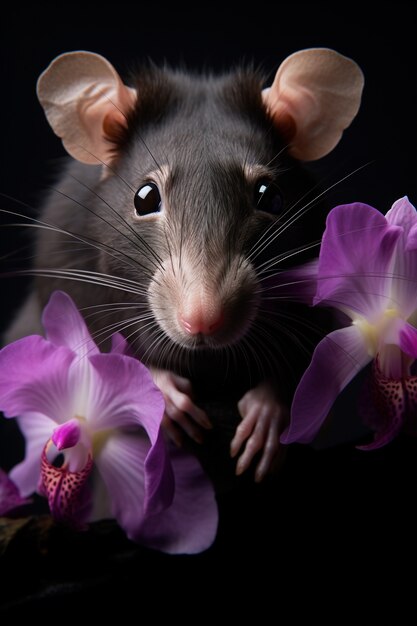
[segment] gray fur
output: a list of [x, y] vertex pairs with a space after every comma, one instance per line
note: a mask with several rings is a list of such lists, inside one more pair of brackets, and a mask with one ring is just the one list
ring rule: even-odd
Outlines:
[[[41, 230], [38, 235], [35, 268], [41, 272], [50, 269], [72, 269], [93, 271], [133, 281], [140, 294], [73, 280], [37, 277], [34, 288], [41, 306], [45, 305], [52, 291], [58, 288], [68, 292], [82, 310], [100, 342], [109, 336], [108, 325], [138, 315], [151, 315], [152, 319], [127, 327], [123, 334], [132, 336], [132, 346], [147, 363], [170, 368], [195, 380], [214, 371], [213, 379], [224, 384], [245, 378], [243, 369], [251, 380], [287, 368], [282, 380], [288, 380], [297, 359], [290, 352], [295, 350], [285, 329], [279, 331], [276, 315], [266, 313], [267, 306], [262, 304], [262, 283], [258, 280], [256, 266], [269, 258], [313, 240], [318, 221], [297, 223], [265, 250], [253, 264], [248, 256], [252, 247], [275, 219], [254, 207], [253, 197], [256, 178], [248, 177], [247, 167], [259, 168], [280, 185], [288, 208], [311, 187], [311, 179], [296, 162], [286, 155], [284, 144], [264, 108], [261, 97], [262, 81], [254, 71], [240, 71], [219, 77], [203, 77], [147, 67], [133, 79], [139, 95], [138, 107], [129, 117], [128, 129], [118, 137], [114, 162], [110, 169], [69, 162], [55, 191], [50, 193], [43, 207], [40, 219], [69, 233]], [[175, 323], [184, 290], [192, 289], [193, 281], [202, 281], [209, 293], [216, 289], [227, 315], [227, 325], [202, 346], [179, 334]], [[135, 218], [133, 200], [135, 192], [146, 180], [165, 176], [162, 192], [164, 201], [163, 214], [141, 218]], [[119, 302], [138, 303], [137, 307], [89, 317], [94, 305]], [[277, 301], [281, 311], [287, 310]]]

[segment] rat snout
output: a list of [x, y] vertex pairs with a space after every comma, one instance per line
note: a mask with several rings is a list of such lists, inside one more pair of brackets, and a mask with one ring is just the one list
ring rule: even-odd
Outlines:
[[207, 336], [212, 335], [222, 328], [225, 320], [224, 310], [220, 303], [206, 297], [196, 297], [187, 299], [178, 315], [178, 320], [180, 325], [189, 335], [193, 336], [201, 334]]
[[215, 349], [232, 345], [238, 341], [246, 334], [257, 314], [258, 307], [259, 291], [255, 272], [251, 264], [243, 257], [239, 255], [230, 256], [227, 263], [215, 263], [210, 257], [210, 263], [202, 264], [184, 254], [181, 258], [171, 255], [155, 273], [149, 285], [148, 294], [151, 309], [159, 326], [173, 342], [185, 348], [194, 349], [200, 346]]

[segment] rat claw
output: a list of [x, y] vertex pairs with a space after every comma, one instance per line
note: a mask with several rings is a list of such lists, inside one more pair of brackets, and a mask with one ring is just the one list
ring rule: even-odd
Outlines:
[[165, 414], [166, 418], [163, 423], [165, 429], [172, 440], [178, 445], [182, 445], [182, 432], [199, 444], [203, 443], [203, 434], [202, 429], [208, 430], [213, 427], [205, 412], [196, 405], [192, 398], [192, 390], [190, 381], [171, 372], [165, 370], [151, 369], [155, 384], [159, 387], [164, 396], [165, 402]]
[[279, 435], [285, 426], [287, 419], [287, 412], [278, 399], [274, 389], [268, 382], [264, 382], [245, 394], [238, 404], [239, 411], [242, 416], [242, 421], [239, 425], [230, 445], [230, 453], [232, 458], [236, 456], [246, 440], [246, 445], [236, 465], [236, 475], [240, 475], [248, 469], [257, 453], [262, 450], [262, 455], [255, 472], [255, 481], [260, 483], [271, 469], [279, 451]]

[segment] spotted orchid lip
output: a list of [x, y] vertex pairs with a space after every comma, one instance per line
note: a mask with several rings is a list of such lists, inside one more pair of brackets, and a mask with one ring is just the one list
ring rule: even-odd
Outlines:
[[41, 487], [44, 494], [47, 498], [51, 512], [56, 521], [64, 522], [69, 525], [78, 529], [82, 529], [86, 527], [81, 514], [85, 507], [87, 480], [93, 469], [93, 459], [91, 454], [88, 455], [86, 465], [79, 471], [70, 471], [66, 461], [60, 468], [55, 466], [47, 459], [47, 453], [53, 442], [51, 438], [45, 446], [42, 453], [41, 462]]
[[373, 363], [371, 381], [371, 395], [378, 419], [378, 423], [373, 426], [376, 430], [373, 442], [357, 447], [362, 450], [372, 450], [380, 448], [392, 441], [403, 428], [406, 421], [417, 421], [417, 376], [404, 376], [398, 379], [385, 377], [380, 368], [379, 360], [377, 357]]

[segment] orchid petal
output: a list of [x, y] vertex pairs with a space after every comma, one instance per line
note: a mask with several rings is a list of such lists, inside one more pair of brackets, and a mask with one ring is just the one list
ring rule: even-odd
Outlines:
[[389, 225], [383, 215], [369, 205], [358, 203], [342, 205], [336, 207], [329, 213], [320, 251], [318, 286], [314, 304], [327, 304], [345, 311], [354, 311], [368, 318], [390, 306], [389, 294], [390, 280], [388, 275], [396, 243], [401, 234], [401, 227]]
[[42, 319], [46, 332], [48, 340], [57, 346], [65, 346], [72, 350], [76, 355], [71, 366], [68, 381], [72, 402], [71, 413], [81, 415], [85, 413], [87, 407], [91, 373], [91, 367], [89, 361], [89, 356], [100, 353], [88, 330], [84, 320], [70, 297], [62, 291], [54, 291], [43, 313]]
[[370, 451], [378, 449], [390, 443], [399, 433], [402, 428], [403, 424], [403, 420], [399, 420], [391, 423], [387, 429], [377, 433], [373, 441], [369, 444], [359, 446], [355, 446], [360, 450], [365, 451]]
[[52, 436], [52, 441], [59, 451], [60, 450], [73, 447], [78, 443], [81, 434], [80, 423], [78, 419], [74, 418], [61, 425], [54, 429]]
[[415, 208], [409, 201], [407, 195], [395, 201], [391, 209], [387, 212], [385, 217], [387, 222], [391, 225], [400, 226], [408, 236], [409, 231], [417, 224], [417, 213]]
[[410, 229], [407, 240], [406, 251], [415, 251], [417, 248], [417, 223], [415, 223]]
[[317, 290], [318, 259], [315, 259], [293, 269], [284, 270], [270, 277], [263, 278], [263, 293], [268, 293], [278, 298], [289, 299], [311, 305]]
[[42, 414], [33, 412], [25, 414], [17, 418], [19, 427], [25, 438], [26, 444], [25, 459], [11, 470], [10, 476], [17, 486], [22, 496], [26, 496], [37, 491], [40, 476], [41, 464], [41, 455], [47, 441], [49, 440], [56, 425], [54, 421]]
[[171, 447], [170, 457], [173, 465], [175, 480], [175, 493], [172, 505], [167, 509], [158, 514], [145, 519], [138, 532], [137, 539], [149, 546], [173, 554], [191, 554], [198, 553], [210, 547], [216, 536], [218, 520], [218, 511], [213, 487], [201, 467], [197, 459], [185, 450]]
[[17, 487], [7, 474], [0, 467], [0, 516], [3, 516], [13, 510], [24, 505], [28, 504], [32, 501], [26, 498], [22, 498]]
[[417, 307], [417, 250], [415, 244], [415, 237], [417, 222], [417, 213], [413, 205], [409, 202], [407, 196], [395, 202], [393, 206], [386, 216], [387, 222], [401, 229], [401, 235], [398, 240], [395, 256], [395, 261], [392, 272], [392, 282], [391, 291], [394, 305], [399, 309], [404, 317], [407, 318], [414, 312]]
[[78, 354], [79, 358], [100, 353], [88, 330], [84, 320], [71, 298], [65, 292], [59, 291], [55, 291], [51, 296], [49, 301], [45, 308], [42, 316], [42, 320], [48, 340], [56, 346], [66, 346]]
[[91, 357], [90, 361], [93, 367], [94, 379], [91, 385], [91, 390], [88, 413], [88, 420], [91, 427], [96, 430], [111, 428], [118, 428], [142, 426], [146, 431], [152, 443], [156, 442], [165, 407], [162, 393], [154, 383], [148, 369], [136, 359], [116, 354], [102, 354]]
[[402, 327], [399, 334], [399, 345], [402, 351], [411, 357], [417, 358], [417, 329], [413, 326], [405, 322]]
[[360, 331], [355, 325], [332, 332], [319, 343], [314, 352], [310, 365], [304, 374], [296, 390], [291, 411], [291, 420], [290, 424], [281, 437], [281, 442], [286, 444], [294, 442], [306, 443], [312, 441], [318, 432], [337, 396], [352, 379], [371, 359], [368, 353]]
[[59, 423], [68, 419], [72, 405], [70, 401], [67, 381], [69, 367], [75, 355], [66, 347], [57, 347], [39, 336], [29, 336], [8, 345], [0, 351], [0, 408], [4, 413], [6, 417], [13, 417], [26, 412], [39, 412], [52, 418]]
[[113, 354], [122, 354], [132, 356], [129, 344], [125, 338], [121, 333], [114, 333], [111, 338], [111, 348], [110, 352]]
[[[111, 503], [112, 513], [130, 538], [136, 538], [141, 524], [146, 515], [155, 513], [168, 507], [172, 501], [174, 486], [172, 473], [169, 463], [165, 465], [165, 472], [161, 473], [161, 465], [165, 464], [166, 458], [166, 451], [164, 442], [161, 435], [155, 445], [159, 448], [162, 463], [157, 464], [148, 462], [151, 449], [147, 437], [138, 433], [124, 433], [119, 431], [111, 434], [103, 444], [95, 459], [98, 470], [108, 490]], [[156, 478], [152, 475], [156, 469]]]

